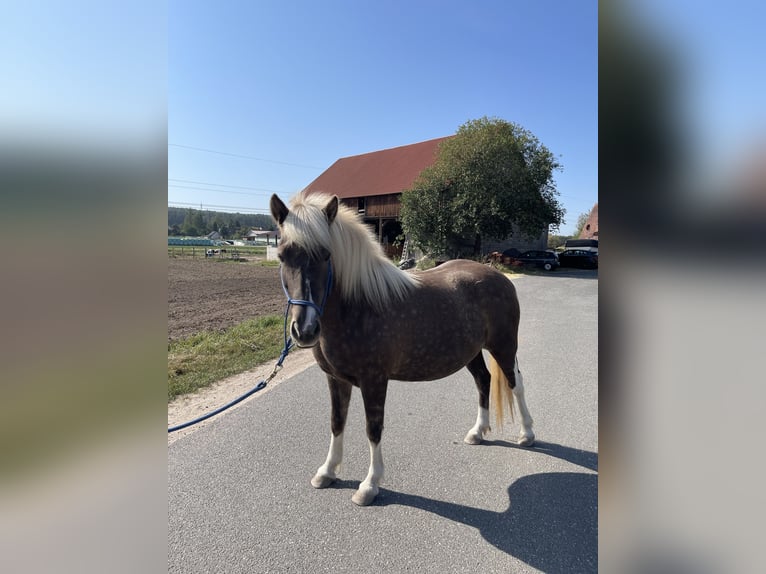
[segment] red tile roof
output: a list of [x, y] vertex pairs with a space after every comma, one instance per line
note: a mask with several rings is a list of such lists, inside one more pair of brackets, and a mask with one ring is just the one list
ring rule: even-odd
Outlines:
[[450, 136], [440, 138], [403, 146], [339, 159], [307, 186], [304, 191], [331, 193], [343, 198], [384, 195], [398, 193], [410, 188], [423, 169], [433, 164], [437, 154], [439, 144]]

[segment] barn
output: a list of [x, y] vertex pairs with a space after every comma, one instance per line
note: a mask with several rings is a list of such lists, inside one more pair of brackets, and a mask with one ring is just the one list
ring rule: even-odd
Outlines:
[[391, 256], [400, 256], [402, 247], [394, 245], [397, 237], [403, 233], [399, 219], [401, 193], [410, 188], [420, 173], [436, 159], [439, 145], [446, 137], [339, 159], [305, 188], [307, 192], [322, 192], [337, 195], [342, 202], [359, 213], [367, 224], [373, 228], [385, 250]]
[[[358, 212], [365, 222], [373, 228], [386, 253], [392, 257], [400, 257], [402, 246], [395, 241], [402, 233], [400, 218], [400, 199], [402, 192], [410, 188], [423, 170], [433, 164], [437, 156], [440, 143], [452, 136], [447, 136], [421, 142], [339, 159], [307, 186], [303, 191], [336, 194], [343, 203]], [[525, 239], [518, 238], [500, 243], [486, 242], [485, 251], [515, 247], [521, 250], [532, 249], [545, 249], [547, 245], [547, 227], [538, 237]]]

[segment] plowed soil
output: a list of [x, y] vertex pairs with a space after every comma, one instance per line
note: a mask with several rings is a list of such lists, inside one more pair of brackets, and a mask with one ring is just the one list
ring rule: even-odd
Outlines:
[[284, 312], [286, 301], [279, 279], [278, 267], [263, 266], [260, 261], [236, 262], [223, 259], [188, 258], [168, 258], [168, 339], [173, 340], [189, 336], [204, 330], [221, 330], [249, 319], [270, 315], [278, 315]]

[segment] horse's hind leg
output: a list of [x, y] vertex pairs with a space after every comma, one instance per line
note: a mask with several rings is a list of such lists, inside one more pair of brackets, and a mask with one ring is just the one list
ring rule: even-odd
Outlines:
[[384, 408], [386, 397], [388, 380], [383, 380], [366, 381], [360, 385], [365, 410], [367, 435], [369, 442], [371, 462], [367, 476], [352, 497], [352, 501], [357, 505], [364, 506], [371, 504], [379, 492], [379, 483], [382, 478], [384, 470], [381, 448], [381, 442], [384, 418]]
[[324, 488], [332, 484], [337, 477], [337, 473], [343, 456], [343, 434], [353, 385], [338, 380], [328, 375], [328, 382], [331, 398], [331, 434], [329, 451], [326, 461], [317, 471], [310, 483], [316, 488]]
[[[528, 409], [525, 399], [523, 380], [522, 375], [518, 366], [518, 360], [515, 356], [512, 371], [513, 375], [513, 379], [509, 378], [509, 383], [511, 386], [515, 402], [518, 408], [521, 418], [522, 429], [519, 437], [518, 444], [525, 446], [530, 446], [534, 444], [535, 436], [532, 429], [533, 421]], [[511, 384], [511, 381], [515, 381], [515, 385]]]
[[469, 371], [473, 376], [479, 393], [479, 402], [477, 418], [475, 424], [468, 432], [463, 441], [470, 444], [481, 444], [484, 434], [490, 430], [489, 421], [489, 404], [490, 382], [490, 374], [487, 369], [481, 350], [478, 355], [468, 363], [467, 367]]
[[514, 350], [509, 350], [506, 348], [489, 348], [490, 352], [497, 362], [508, 381], [508, 385], [512, 393], [513, 400], [521, 416], [521, 421], [522, 429], [517, 443], [523, 446], [530, 446], [534, 444], [535, 436], [532, 429], [533, 421], [526, 403], [524, 391], [523, 377], [518, 366], [518, 361]]

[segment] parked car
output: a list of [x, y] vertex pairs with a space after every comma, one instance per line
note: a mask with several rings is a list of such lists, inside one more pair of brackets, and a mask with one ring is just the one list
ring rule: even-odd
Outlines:
[[514, 257], [512, 263], [514, 265], [534, 266], [549, 271], [556, 269], [559, 265], [559, 261], [556, 254], [551, 251], [544, 251], [530, 250]]
[[569, 249], [594, 252], [598, 254], [599, 241], [596, 239], [570, 239], [565, 242], [564, 250], [571, 250]]
[[509, 248], [502, 252], [502, 257], [515, 258], [522, 254], [521, 253], [518, 249], [514, 248]]
[[518, 249], [514, 248], [509, 248], [501, 253], [496, 251], [488, 254], [488, 261], [495, 263], [501, 263], [504, 265], [512, 265], [515, 258], [522, 254]]
[[568, 249], [558, 254], [559, 263], [563, 267], [571, 267], [587, 269], [598, 269], [598, 254], [593, 252], [579, 249]]

